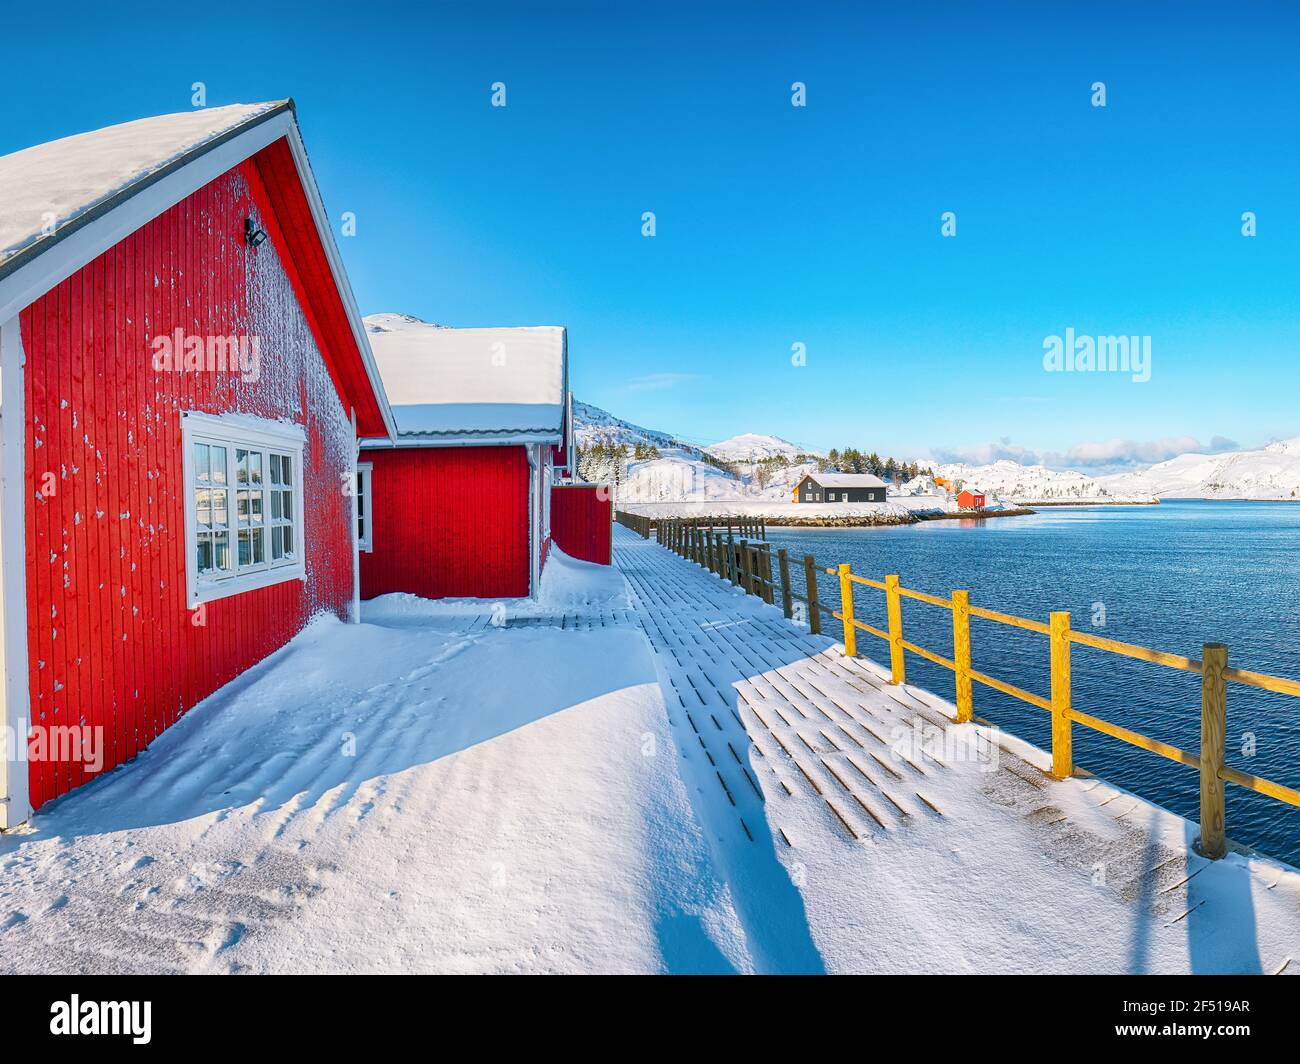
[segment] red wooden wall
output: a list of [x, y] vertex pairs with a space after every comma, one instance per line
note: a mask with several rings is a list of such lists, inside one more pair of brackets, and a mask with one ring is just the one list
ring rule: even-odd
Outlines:
[[551, 503], [551, 531], [554, 542], [566, 554], [575, 558], [607, 565], [611, 563], [612, 515], [612, 497], [608, 488], [596, 485], [557, 485], [552, 488]]
[[[145, 226], [28, 307], [20, 317], [26, 358], [27, 466], [31, 492], [26, 509], [32, 725], [86, 725], [104, 730], [105, 770], [130, 758], [197, 702], [285, 643], [312, 615], [325, 610], [346, 618], [352, 591], [351, 501], [342, 491], [353, 445], [351, 425], [303, 310], [256, 165], [250, 161], [214, 181]], [[308, 425], [303, 477], [307, 577], [208, 603], [201, 615], [186, 609], [181, 410], [233, 411]], [[236, 374], [156, 371], [149, 341], [180, 327], [189, 335], [257, 335], [261, 344], [260, 379], [244, 383]], [[31, 805], [38, 806], [85, 781], [88, 773], [80, 763], [30, 762]], [[255, 251], [244, 243], [244, 219], [251, 214], [273, 237]]]
[[372, 463], [373, 552], [361, 554], [361, 587], [363, 599], [402, 591], [427, 598], [458, 597], [509, 598], [529, 595], [529, 463], [523, 446], [374, 449], [363, 451], [361, 461]]

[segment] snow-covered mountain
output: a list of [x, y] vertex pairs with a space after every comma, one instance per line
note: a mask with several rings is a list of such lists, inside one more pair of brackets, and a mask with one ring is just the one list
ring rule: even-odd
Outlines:
[[1148, 492], [1164, 498], [1204, 498], [1266, 500], [1300, 499], [1300, 436], [1272, 443], [1260, 449], [1231, 451], [1212, 455], [1188, 453], [1155, 465], [1142, 472], [1111, 475], [1098, 480], [1112, 492]]
[[447, 328], [433, 323], [428, 323], [414, 316], [402, 313], [388, 312], [381, 312], [368, 315], [363, 318], [367, 333], [378, 333], [400, 331], [418, 328]]
[[[575, 436], [580, 447], [588, 450], [599, 443], [607, 447], [626, 446], [634, 459], [623, 464], [609, 457], [590, 458], [581, 472], [591, 480], [616, 481], [619, 500], [629, 502], [645, 502], [701, 500], [789, 500], [794, 484], [815, 467], [814, 462], [774, 467], [752, 461], [736, 460], [716, 454], [716, 447], [706, 450], [664, 431], [650, 429], [624, 421], [602, 409], [575, 399], [573, 404]], [[788, 456], [803, 453], [801, 448], [775, 437], [754, 437], [771, 447], [781, 445], [771, 453]], [[636, 446], [654, 447], [660, 457], [635, 460]], [[735, 453], [749, 453], [742, 447]]]
[[788, 458], [793, 458], [801, 455], [818, 453], [790, 442], [779, 437], [750, 433], [745, 433], [720, 442], [705, 448], [709, 454], [724, 461], [735, 462], [751, 462], [782, 455]]
[[1096, 478], [1071, 470], [1061, 471], [1051, 470], [1041, 465], [1027, 466], [1005, 459], [986, 465], [974, 466], [962, 463], [941, 465], [935, 468], [935, 475], [955, 484], [974, 486], [1005, 501], [1023, 504], [1096, 500], [1106, 502], [1132, 501], [1137, 502], [1154, 502], [1151, 491], [1140, 487], [1115, 486], [1102, 482], [1107, 478]]
[[609, 447], [628, 446], [630, 450], [638, 443], [644, 446], [653, 446], [662, 452], [666, 450], [678, 450], [698, 458], [704, 453], [701, 448], [669, 433], [645, 428], [623, 420], [598, 407], [580, 401], [575, 398], [573, 402], [573, 412], [575, 439], [579, 447], [589, 448], [599, 443]]

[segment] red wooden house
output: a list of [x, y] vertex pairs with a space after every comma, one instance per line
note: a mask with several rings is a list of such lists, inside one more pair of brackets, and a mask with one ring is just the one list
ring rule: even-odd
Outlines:
[[0, 460], [4, 493], [0, 511], [0, 647], [6, 751], [0, 783], [0, 828], [20, 823], [36, 808], [134, 755], [196, 703], [286, 642], [318, 613], [355, 618], [358, 595], [353, 481], [359, 437], [387, 437], [392, 420], [298, 131], [291, 101], [195, 111], [120, 125], [0, 157]]
[[984, 508], [986, 504], [986, 496], [979, 488], [965, 487], [957, 494], [957, 502], [960, 510], [979, 510]]
[[572, 428], [568, 384], [566, 329], [559, 327], [459, 329], [431, 325], [404, 315], [382, 314], [366, 318], [370, 339], [398, 429], [392, 440], [366, 441], [359, 469], [359, 494], [362, 517], [361, 592], [363, 599], [399, 591], [427, 598], [458, 597], [507, 598], [535, 596], [551, 539], [551, 485], [572, 462]]

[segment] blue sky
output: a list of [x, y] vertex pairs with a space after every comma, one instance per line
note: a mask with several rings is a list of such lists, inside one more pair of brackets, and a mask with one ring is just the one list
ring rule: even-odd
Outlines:
[[[1287, 5], [1114, 4], [898, 5], [773, 3], [362, 5], [177, 7], [114, 3], [110, 20], [88, 5], [30, 6], [6, 13], [6, 32], [42, 61], [6, 83], [0, 110], [0, 153], [106, 124], [190, 107], [190, 83], [205, 81], [210, 105], [292, 96], [328, 209], [357, 213], [357, 236], [339, 240], [362, 311], [397, 310], [450, 325], [567, 324], [576, 396], [628, 419], [706, 442], [747, 431], [777, 434], [814, 447], [853, 445], [899, 455], [1048, 457], [1055, 465], [1150, 460], [1216, 439], [1251, 446], [1300, 433], [1300, 216], [1299, 11]], [[1045, 373], [1043, 339], [1066, 332], [1151, 336], [1151, 380], [1137, 384], [1124, 374]], [[1242, 211], [1256, 212], [1258, 236], [1242, 237]], [[807, 84], [807, 107], [791, 107], [792, 82]], [[940, 236], [942, 212], [956, 212], [957, 236]], [[506, 83], [507, 107], [491, 107], [491, 84]], [[642, 212], [656, 212], [657, 235], [641, 236]], [[1091, 106], [1093, 82], [1106, 83], [1107, 107]], [[806, 344], [807, 365], [791, 365], [793, 343]]]

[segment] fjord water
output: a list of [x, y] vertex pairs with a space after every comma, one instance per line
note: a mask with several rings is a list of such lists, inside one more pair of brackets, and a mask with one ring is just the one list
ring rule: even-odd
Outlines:
[[[856, 573], [878, 579], [897, 572], [904, 586], [946, 597], [954, 589], [968, 589], [973, 604], [1044, 621], [1052, 610], [1069, 610], [1074, 628], [1199, 659], [1203, 642], [1226, 642], [1230, 665], [1300, 680], [1300, 503], [1169, 501], [1153, 507], [1043, 508], [1034, 516], [934, 522], [875, 529], [768, 529], [773, 548], [786, 547], [795, 559], [811, 553], [824, 568], [848, 561]], [[1075, 645], [1072, 650], [1074, 708], [1191, 751], [1199, 750], [1200, 677]], [[1230, 766], [1300, 788], [1300, 700], [1228, 684], [1227, 759]], [[1192, 819], [1198, 820], [1198, 772], [1075, 724], [1075, 764]], [[1047, 637], [973, 618], [973, 668], [1042, 695], [1049, 694]], [[1300, 810], [1226, 783], [1228, 838], [1300, 865]], [[975, 684], [975, 714], [1048, 750], [1051, 726], [1046, 712]], [[904, 630], [907, 639], [951, 658], [952, 631], [949, 611], [904, 599]], [[909, 653], [908, 681], [952, 700], [954, 683], [950, 672]], [[858, 585], [854, 603], [859, 619], [885, 629], [884, 593]], [[858, 651], [887, 664], [883, 642], [859, 632]], [[824, 603], [839, 606], [838, 580], [822, 575], [818, 591]], [[801, 566], [792, 564], [793, 583], [802, 590]], [[826, 632], [838, 634], [838, 623], [825, 618]]]

